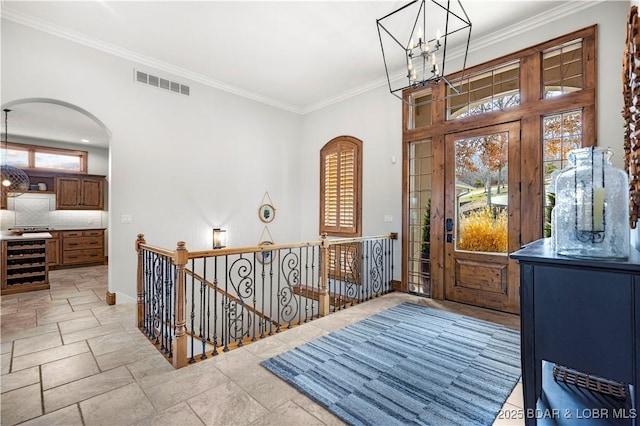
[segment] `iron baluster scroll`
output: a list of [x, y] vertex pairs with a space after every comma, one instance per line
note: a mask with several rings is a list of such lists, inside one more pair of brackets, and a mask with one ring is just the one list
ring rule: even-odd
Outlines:
[[254, 297], [254, 278], [253, 274], [254, 268], [254, 263], [248, 258], [241, 255], [238, 259], [233, 261], [229, 269], [228, 280], [239, 299], [227, 299], [228, 308], [227, 306], [228, 317], [227, 322], [228, 326], [227, 333], [230, 339], [235, 340], [239, 347], [243, 345], [242, 339], [249, 336], [252, 323], [252, 316], [248, 314], [245, 300]]
[[282, 323], [288, 323], [287, 328], [292, 328], [292, 322], [298, 314], [298, 308], [295, 297], [295, 290], [300, 284], [300, 270], [299, 272], [300, 258], [291, 248], [283, 253], [280, 253], [281, 261], [282, 282], [278, 292], [279, 312], [279, 317]]
[[371, 298], [373, 294], [375, 294], [381, 291], [384, 285], [384, 278], [383, 274], [385, 253], [383, 245], [384, 241], [383, 240], [367, 241], [368, 246], [367, 255], [369, 275], [368, 286], [369, 292], [366, 293], [366, 299], [364, 300]]

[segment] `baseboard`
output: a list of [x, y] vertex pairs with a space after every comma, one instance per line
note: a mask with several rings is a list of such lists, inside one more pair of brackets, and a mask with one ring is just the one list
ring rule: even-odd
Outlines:
[[404, 289], [401, 281], [397, 280], [391, 280], [392, 288], [395, 291], [402, 292], [406, 292], [406, 289]]
[[137, 299], [129, 296], [124, 293], [120, 292], [116, 292], [117, 300], [118, 300], [118, 304], [135, 304], [137, 303]]

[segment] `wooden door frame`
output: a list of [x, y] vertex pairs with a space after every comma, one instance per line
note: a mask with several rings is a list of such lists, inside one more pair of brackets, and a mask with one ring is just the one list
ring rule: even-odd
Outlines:
[[[584, 28], [467, 69], [465, 75], [481, 72], [511, 61], [520, 60], [521, 105], [501, 111], [447, 121], [446, 116], [446, 90], [443, 82], [431, 87], [433, 100], [431, 125], [415, 128], [410, 128], [411, 116], [409, 99], [413, 92], [424, 91], [422, 87], [404, 92], [402, 131], [403, 135], [402, 206], [403, 211], [402, 232], [402, 283], [399, 289], [406, 292], [408, 284], [409, 180], [409, 147], [412, 142], [429, 139], [432, 143], [432, 175], [431, 184], [432, 198], [431, 227], [431, 298], [444, 300], [444, 201], [445, 133], [454, 133], [519, 120], [521, 132], [521, 198], [529, 203], [522, 211], [522, 244], [534, 241], [542, 236], [543, 191], [542, 184], [542, 116], [576, 109], [583, 111], [583, 146], [597, 146], [596, 100], [597, 86], [597, 24]], [[577, 39], [583, 39], [583, 89], [556, 97], [541, 99], [541, 54], [544, 50]], [[449, 79], [455, 81], [456, 74]]]

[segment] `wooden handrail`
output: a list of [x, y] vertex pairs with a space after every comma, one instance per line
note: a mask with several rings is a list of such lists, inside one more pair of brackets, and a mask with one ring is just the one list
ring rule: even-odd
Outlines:
[[284, 249], [299, 248], [320, 246], [322, 241], [311, 241], [313, 242], [308, 242], [288, 244], [278, 244], [259, 246], [255, 246], [235, 248], [229, 248], [215, 249], [203, 251], [194, 251], [189, 253], [189, 259], [208, 257], [216, 257], [230, 255], [263, 252]]
[[[173, 251], [153, 246], [143, 243], [136, 245], [137, 248], [146, 250], [155, 253], [159, 255], [165, 256], [173, 258], [175, 255], [175, 251]], [[141, 235], [143, 234], [138, 234]]]
[[373, 239], [397, 239], [397, 233], [390, 233], [392, 234], [387, 234], [374, 236], [358, 237], [347, 238], [331, 239], [327, 239], [329, 245], [343, 244], [347, 243], [360, 242]]
[[[250, 246], [244, 247], [215, 249], [200, 251], [192, 251], [188, 252], [188, 259], [194, 259], [208, 257], [215, 257], [240, 254], [253, 253], [258, 253], [275, 250], [311, 247], [320, 247], [323, 241], [312, 241], [310, 242], [266, 245], [262, 246]], [[397, 239], [397, 233], [395, 233], [381, 235], [349, 238], [327, 239], [327, 244], [332, 245], [359, 242], [374, 239]], [[137, 246], [138, 248], [150, 251], [157, 254], [173, 258], [176, 252], [142, 243]]]

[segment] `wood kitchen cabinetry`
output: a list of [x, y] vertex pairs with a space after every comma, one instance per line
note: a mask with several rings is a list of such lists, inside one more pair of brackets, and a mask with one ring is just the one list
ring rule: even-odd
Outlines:
[[[84, 174], [52, 172], [29, 169], [25, 172], [29, 175], [30, 183], [35, 184], [43, 183], [47, 190], [32, 190], [26, 191], [27, 193], [56, 194], [56, 210], [104, 210], [105, 186], [105, 176]], [[2, 196], [0, 199], [0, 209], [7, 209], [7, 197]]]
[[57, 266], [60, 262], [59, 236], [59, 232], [55, 231], [49, 231], [53, 238], [46, 240], [47, 250], [47, 263], [50, 268]]
[[62, 231], [60, 244], [61, 250], [61, 262], [62, 266], [77, 266], [83, 264], [103, 264], [105, 259], [104, 254], [104, 230], [79, 230], [75, 231]]
[[104, 206], [104, 177], [100, 176], [61, 176], [56, 178], [56, 209], [61, 210], [103, 210]]

